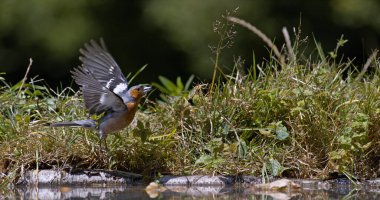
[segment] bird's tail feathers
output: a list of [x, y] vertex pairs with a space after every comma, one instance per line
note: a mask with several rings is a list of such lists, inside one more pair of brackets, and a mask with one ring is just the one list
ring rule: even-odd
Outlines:
[[95, 129], [96, 127], [96, 123], [95, 121], [91, 119], [86, 119], [88, 120], [80, 120], [64, 122], [58, 122], [50, 124], [51, 127], [65, 127], [63, 126], [76, 127], [93, 128]]

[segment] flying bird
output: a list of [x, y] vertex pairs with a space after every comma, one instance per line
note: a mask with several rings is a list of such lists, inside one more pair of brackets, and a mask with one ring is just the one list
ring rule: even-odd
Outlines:
[[98, 131], [100, 138], [100, 150], [102, 147], [102, 141], [104, 141], [106, 153], [108, 151], [106, 139], [108, 134], [117, 132], [128, 126], [133, 120], [139, 104], [141, 100], [152, 88], [145, 85], [138, 85], [129, 87], [128, 83], [119, 66], [107, 49], [103, 40], [101, 39], [99, 44], [93, 40], [85, 44], [83, 49], [79, 49], [82, 55], [78, 58], [83, 64], [71, 71], [73, 79], [79, 85], [83, 95], [85, 106], [91, 115], [104, 115], [97, 121], [90, 119], [53, 123], [49, 126], [56, 127], [68, 126], [71, 127], [81, 127], [90, 128]]

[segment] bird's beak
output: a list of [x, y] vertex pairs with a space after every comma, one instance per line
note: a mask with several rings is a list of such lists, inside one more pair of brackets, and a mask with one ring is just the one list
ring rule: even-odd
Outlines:
[[153, 87], [148, 86], [144, 86], [143, 90], [144, 94], [147, 94], [152, 88]]

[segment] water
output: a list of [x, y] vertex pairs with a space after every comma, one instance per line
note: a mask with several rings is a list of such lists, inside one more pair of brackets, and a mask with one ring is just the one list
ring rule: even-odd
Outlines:
[[70, 186], [54, 187], [18, 187], [1, 195], [0, 200], [5, 199], [19, 199], [23, 200], [32, 199], [36, 200], [71, 199], [117, 199], [115, 200], [127, 199], [203, 199], [264, 199], [268, 200], [273, 199], [357, 199], [380, 199], [380, 187], [360, 187], [349, 184], [339, 185], [335, 185], [328, 188], [322, 188], [326, 186], [311, 184], [308, 186], [303, 186], [301, 190], [290, 192], [260, 192], [255, 190], [251, 187], [218, 187], [214, 186], [202, 187], [194, 187], [176, 186], [161, 188], [161, 192], [157, 190], [146, 192], [144, 186], [126, 186], [104, 187], [99, 186], [89, 187]]

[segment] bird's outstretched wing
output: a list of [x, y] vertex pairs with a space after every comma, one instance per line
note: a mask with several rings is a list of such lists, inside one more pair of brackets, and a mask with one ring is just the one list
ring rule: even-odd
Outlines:
[[90, 114], [100, 114], [104, 112], [112, 110], [113, 111], [119, 111], [127, 109], [127, 106], [123, 102], [122, 98], [118, 95], [113, 92], [108, 88], [100, 83], [95, 77], [93, 73], [83, 66], [77, 68], [72, 71], [73, 77], [76, 83], [81, 86], [81, 88], [84, 98], [86, 108], [88, 109]]
[[128, 88], [128, 84], [126, 79], [122, 73], [120, 68], [109, 52], [108, 52], [103, 40], [100, 40], [100, 45], [93, 40], [91, 40], [89, 44], [85, 44], [83, 49], [80, 49], [81, 54], [84, 55], [79, 58], [82, 62], [82, 67], [91, 73], [93, 76], [100, 84], [121, 97], [122, 92], [126, 92]]

